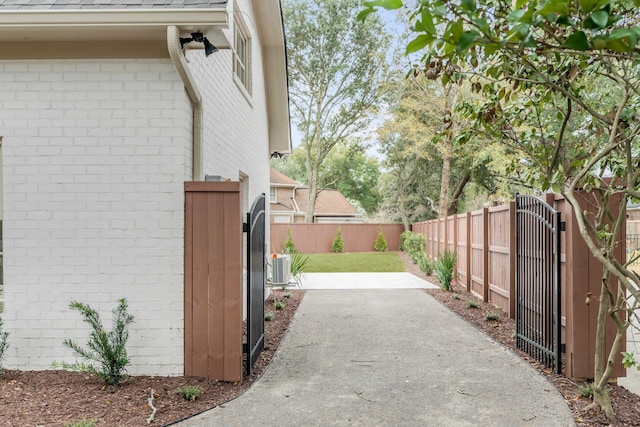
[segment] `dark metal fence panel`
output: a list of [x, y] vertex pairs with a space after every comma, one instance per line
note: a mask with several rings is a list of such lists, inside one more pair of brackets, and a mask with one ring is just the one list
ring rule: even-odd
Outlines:
[[551, 206], [539, 199], [531, 196], [516, 195], [516, 204], [516, 341], [518, 347], [550, 368], [555, 367], [556, 373], [561, 373], [562, 368], [561, 357], [561, 285], [560, 281], [561, 253], [561, 238], [562, 224], [559, 212], [555, 211]]
[[266, 282], [265, 253], [265, 195], [261, 194], [254, 202], [249, 213], [247, 213], [247, 307], [246, 332], [247, 337], [246, 348], [246, 374], [250, 376], [252, 368], [264, 347], [264, 295]]

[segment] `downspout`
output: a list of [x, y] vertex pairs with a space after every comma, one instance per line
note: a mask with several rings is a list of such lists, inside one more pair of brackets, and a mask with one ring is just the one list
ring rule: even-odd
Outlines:
[[182, 52], [182, 47], [179, 39], [180, 35], [179, 29], [175, 26], [167, 26], [167, 43], [169, 55], [175, 67], [183, 82], [188, 95], [192, 104], [193, 116], [193, 127], [192, 131], [193, 145], [193, 181], [204, 181], [203, 164], [202, 124], [203, 118], [202, 99], [194, 78], [189, 71], [186, 59]]

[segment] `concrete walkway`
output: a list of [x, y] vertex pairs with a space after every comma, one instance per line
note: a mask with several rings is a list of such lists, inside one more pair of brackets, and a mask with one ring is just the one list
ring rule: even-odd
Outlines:
[[260, 379], [243, 395], [233, 401], [178, 424], [183, 427], [210, 426], [488, 426], [574, 426], [573, 417], [561, 395], [548, 381], [522, 360], [472, 327], [443, 307], [423, 291], [416, 289], [395, 290], [376, 289], [372, 290], [308, 290], [271, 365]]

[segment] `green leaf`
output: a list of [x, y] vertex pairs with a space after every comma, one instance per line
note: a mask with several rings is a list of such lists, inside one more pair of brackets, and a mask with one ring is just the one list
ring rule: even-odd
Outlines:
[[537, 12], [541, 15], [546, 16], [551, 15], [555, 15], [566, 16], [568, 13], [568, 4], [566, 0], [547, 0], [541, 7]]
[[381, 5], [381, 7], [385, 8], [387, 10], [392, 10], [402, 8], [403, 4], [402, 0], [382, 0]]
[[443, 86], [446, 86], [451, 80], [448, 74], [447, 75], [446, 73], [442, 75], [441, 81]]
[[606, 44], [607, 48], [612, 51], [617, 52], [628, 52], [635, 48], [637, 43], [638, 37], [635, 32], [629, 29], [624, 28], [620, 28], [615, 30], [607, 37]]
[[461, 4], [466, 10], [470, 12], [474, 12], [476, 9], [476, 7], [475, 0], [461, 0]]
[[589, 43], [587, 38], [584, 32], [578, 31], [568, 37], [565, 41], [563, 45], [568, 48], [580, 51], [585, 51], [589, 49]]
[[432, 10], [431, 12], [433, 16], [442, 17], [446, 16], [448, 12], [448, 11], [446, 7], [447, 6], [441, 5]]
[[359, 12], [356, 18], [357, 21], [365, 21], [368, 15], [375, 12], [376, 10], [372, 8], [367, 8], [369, 9], [365, 9]]
[[474, 42], [478, 38], [479, 34], [474, 31], [466, 31], [462, 36], [456, 47], [456, 54], [460, 54], [468, 49]]
[[528, 1], [526, 0], [516, 0], [515, 7], [515, 9], [520, 9], [528, 3]]
[[598, 0], [580, 0], [580, 6], [583, 12], [588, 13], [592, 11], [598, 2]]
[[424, 48], [434, 40], [434, 36], [426, 34], [422, 34], [417, 37], [413, 40], [407, 44], [405, 52], [407, 54], [416, 52]]
[[607, 47], [607, 41], [606, 37], [602, 36], [598, 36], [592, 39], [592, 43], [595, 49], [603, 49]]
[[450, 26], [450, 28], [448, 32], [452, 38], [455, 43], [459, 42], [462, 37], [463, 33], [463, 24], [462, 20], [458, 20]]
[[507, 16], [507, 20], [510, 22], [517, 22], [525, 15], [526, 11], [525, 9], [518, 9], [513, 11]]
[[490, 56], [500, 49], [500, 45], [496, 44], [488, 44], [484, 46], [484, 51], [485, 55]]
[[432, 35], [436, 33], [436, 29], [434, 24], [433, 21], [433, 17], [429, 11], [425, 9], [423, 9], [421, 14], [422, 18], [421, 21], [424, 29], [427, 33], [432, 34]]
[[609, 15], [606, 10], [601, 10], [596, 12], [595, 12], [590, 15], [591, 20], [599, 27], [601, 28], [605, 28], [606, 27], [609, 20]]

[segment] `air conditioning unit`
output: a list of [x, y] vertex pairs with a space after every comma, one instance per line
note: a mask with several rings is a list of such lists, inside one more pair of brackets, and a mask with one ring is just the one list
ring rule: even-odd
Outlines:
[[272, 284], [288, 284], [290, 280], [291, 276], [290, 263], [290, 255], [276, 255], [275, 258], [272, 258]]

